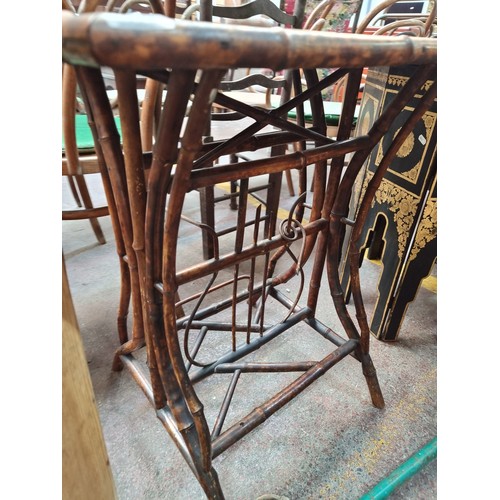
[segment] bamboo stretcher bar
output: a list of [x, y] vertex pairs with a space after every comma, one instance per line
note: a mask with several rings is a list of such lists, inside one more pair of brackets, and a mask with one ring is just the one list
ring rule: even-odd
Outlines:
[[[304, 321], [327, 340], [339, 347], [345, 343], [347, 339], [343, 337], [314, 317], [307, 317]], [[286, 307], [291, 309], [293, 305], [293, 302], [279, 290], [273, 288], [270, 291], [270, 295]], [[361, 361], [360, 357], [356, 351], [349, 354], [359, 361]], [[294, 311], [298, 310], [296, 305], [293, 310]]]
[[[223, 155], [229, 155], [234, 153], [247, 152], [253, 152], [273, 146], [278, 145], [285, 145], [302, 139], [302, 134], [295, 133], [287, 131], [279, 131], [275, 132], [263, 133], [258, 136], [252, 136], [240, 144], [224, 148]], [[205, 144], [200, 149], [200, 158], [206, 153], [208, 153], [217, 147], [222, 145], [226, 146], [227, 140], [215, 140]], [[204, 163], [198, 164], [196, 159], [192, 169], [202, 168]], [[310, 130], [317, 131], [314, 127], [310, 127]]]
[[236, 388], [237, 383], [241, 374], [241, 370], [235, 370], [232, 377], [231, 381], [224, 399], [218, 416], [217, 416], [211, 436], [212, 440], [219, 435], [222, 429], [231, 402]]
[[[191, 329], [199, 329], [204, 326], [211, 330], [222, 332], [231, 331], [231, 324], [228, 323], [200, 321], [193, 321], [190, 325]], [[235, 331], [242, 332], [247, 332], [247, 324], [242, 324], [234, 323]], [[257, 330], [259, 329], [258, 325], [250, 325], [250, 331], [254, 333], [259, 331]], [[251, 295], [247, 293], [246, 296]], [[266, 326], [267, 329], [270, 326]]]
[[227, 182], [250, 177], [267, 173], [275, 173], [295, 169], [302, 169], [308, 165], [329, 159], [342, 156], [350, 152], [363, 150], [369, 146], [371, 142], [369, 136], [362, 136], [355, 138], [337, 142], [329, 145], [319, 146], [313, 150], [298, 151], [293, 153], [269, 158], [249, 161], [244, 163], [235, 163], [222, 165], [199, 169], [192, 172], [191, 179], [191, 183], [189, 189], [196, 189], [208, 186], [217, 183]]
[[[178, 272], [176, 276], [176, 284], [181, 285], [190, 282], [194, 280], [208, 275], [254, 256], [264, 255], [270, 251], [279, 247], [286, 241], [282, 236], [278, 235], [270, 239], [261, 241], [256, 245], [252, 245], [243, 248], [239, 254], [233, 253], [221, 256], [219, 259], [212, 259], [195, 266], [184, 269]], [[319, 219], [304, 226], [306, 236], [320, 231], [328, 225], [328, 221], [324, 219]], [[159, 291], [163, 289], [159, 282], [156, 286]]]
[[[97, 207], [90, 209], [85, 209], [86, 214], [86, 218], [98, 217], [102, 217], [108, 215], [109, 215], [109, 209], [106, 205], [105, 207]], [[65, 210], [63, 214], [64, 220], [77, 220], [81, 219], [82, 210], [74, 209], [76, 210]]]
[[[229, 200], [238, 196], [238, 193], [227, 193], [227, 194], [216, 197], [214, 201], [224, 201]], [[270, 187], [269, 183], [247, 189], [247, 194], [253, 194], [257, 192]], [[256, 220], [246, 221], [245, 226], [249, 226], [254, 224]], [[265, 221], [269, 217], [263, 216], [259, 218], [259, 222]], [[228, 230], [224, 230], [216, 232], [220, 236], [224, 234]], [[258, 197], [255, 194], [254, 197]]]
[[260, 372], [264, 373], [275, 372], [283, 372], [306, 371], [315, 365], [318, 361], [310, 361], [308, 362], [293, 362], [287, 363], [283, 362], [255, 363], [240, 363], [224, 364], [218, 365], [215, 369], [215, 373], [232, 373], [239, 370], [241, 373]]
[[264, 336], [256, 338], [248, 344], [243, 344], [237, 347], [236, 351], [230, 351], [221, 357], [214, 363], [207, 367], [201, 368], [191, 375], [190, 378], [193, 383], [197, 382], [207, 377], [213, 373], [218, 365], [233, 362], [238, 360], [250, 353], [255, 351], [292, 327], [300, 322], [310, 314], [309, 308], [302, 308], [285, 321], [274, 325], [265, 332]]

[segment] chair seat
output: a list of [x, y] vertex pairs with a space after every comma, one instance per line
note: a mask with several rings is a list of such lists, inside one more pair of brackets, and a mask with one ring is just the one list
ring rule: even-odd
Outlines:
[[[339, 122], [340, 115], [342, 110], [342, 102], [323, 101], [325, 116], [326, 124], [329, 126], [338, 126]], [[304, 117], [307, 123], [308, 122], [312, 121], [312, 114], [310, 104], [307, 100], [304, 104]], [[354, 117], [353, 122], [353, 128], [356, 124], [359, 114], [359, 105], [357, 105], [355, 109]], [[296, 118], [296, 110], [294, 109], [288, 112], [288, 118]]]
[[244, 102], [249, 105], [254, 106], [266, 106], [266, 92], [244, 90], [240, 91], [236, 90], [230, 90], [232, 91], [222, 92], [223, 94], [238, 100]]
[[[75, 131], [78, 150], [83, 153], [90, 153], [94, 152], [94, 142], [91, 129], [88, 123], [87, 114], [79, 114], [75, 116]], [[121, 137], [121, 125], [119, 115], [114, 117], [118, 132]], [[65, 148], [64, 136], [62, 139], [62, 146], [63, 152]]]

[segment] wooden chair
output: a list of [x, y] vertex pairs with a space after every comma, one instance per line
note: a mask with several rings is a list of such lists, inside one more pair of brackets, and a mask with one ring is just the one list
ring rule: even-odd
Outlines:
[[[435, 99], [436, 84], [424, 90], [422, 99], [395, 136], [386, 137], [386, 131], [425, 81], [435, 76], [436, 42], [427, 38], [365, 37], [282, 29], [245, 28], [173, 20], [153, 15], [142, 17], [103, 14], [91, 16], [63, 16], [63, 59], [74, 66], [87, 108], [91, 111], [103, 158], [111, 175], [114, 197], [127, 197], [127, 207], [117, 203], [118, 210], [133, 216], [130, 227], [138, 268], [146, 330], [147, 365], [133, 352], [120, 354], [120, 359], [140, 385], [209, 499], [224, 499], [223, 490], [212, 461], [255, 429], [348, 355], [360, 363], [373, 405], [382, 409], [384, 401], [369, 350], [370, 337], [360, 289], [357, 235], [381, 177], [413, 126]], [[213, 102], [226, 103], [217, 88], [225, 73], [233, 66], [259, 67], [264, 65], [274, 69], [303, 68], [309, 86], [270, 114], [259, 110], [255, 124], [223, 142], [204, 144], [203, 137]], [[190, 191], [234, 180], [240, 181], [238, 230], [223, 237], [214, 235], [215, 258], [194, 260], [196, 253], [182, 250], [183, 204]], [[259, 214], [254, 218], [241, 207], [249, 206], [245, 185], [255, 176], [304, 168], [309, 164], [315, 169], [315, 184], [311, 203], [305, 203], [305, 191], [278, 230], [264, 233]], [[362, 67], [396, 65], [403, 63], [415, 64], [416, 71], [385, 110], [365, 135], [351, 139], [350, 134]], [[144, 176], [145, 154], [140, 139], [140, 118], [137, 112], [136, 77], [138, 73], [168, 84], [167, 99], [163, 106], [148, 178]], [[269, 122], [279, 130], [272, 135], [272, 144], [290, 144], [300, 140], [314, 140], [315, 146], [303, 151], [241, 163], [213, 165], [210, 156], [268, 146], [270, 137], [259, 133]], [[294, 328], [288, 342], [299, 340], [308, 328], [326, 340], [327, 348], [321, 358], [278, 359], [272, 351], [276, 339]], [[383, 139], [387, 147], [355, 221], [346, 219], [353, 184], [364, 161]], [[321, 105], [321, 90], [346, 75], [350, 74], [336, 141], [327, 137]], [[267, 401], [253, 402], [262, 393], [234, 393], [239, 380], [263, 372], [273, 374], [296, 371], [297, 377]], [[352, 318], [343, 300], [338, 267], [345, 226], [351, 226], [350, 259], [356, 319]], [[231, 373], [231, 380], [216, 417], [209, 417], [203, 404], [207, 378]], [[122, 149], [100, 69], [105, 66], [115, 69], [122, 128]], [[316, 128], [301, 127], [286, 120], [288, 110], [310, 100]], [[326, 323], [324, 313], [317, 308], [319, 293], [329, 293], [344, 333], [334, 332]], [[228, 409], [237, 396], [250, 405], [248, 416], [230, 423]], [[320, 82], [316, 70], [320, 67], [340, 68]], [[187, 290], [182, 303], [186, 312], [181, 318], [177, 313], [179, 290]], [[303, 267], [312, 265], [311, 280], [305, 281]], [[328, 277], [329, 290], [320, 290], [323, 275]], [[344, 157], [350, 152], [354, 153], [344, 172]], [[184, 117], [192, 95], [194, 99], [186, 123]]]
[[[82, 136], [86, 136], [86, 115], [76, 115], [76, 81], [73, 68], [63, 65], [63, 119], [62, 123], [63, 127], [62, 175], [67, 178], [72, 194], [79, 209], [62, 209], [62, 220], [76, 220], [89, 219], [92, 228], [97, 239], [100, 244], [106, 243], [98, 218], [109, 215], [108, 206], [94, 207], [85, 176], [91, 174], [99, 173], [98, 159], [93, 149], [93, 140], [82, 142]], [[82, 153], [83, 145], [86, 153]], [[80, 144], [77, 143], [80, 136]]]
[[[214, 103], [211, 118], [206, 129], [206, 143], [212, 139], [213, 122], [216, 129], [224, 129], [221, 123], [227, 123], [231, 129], [244, 127], [240, 124], [252, 117], [254, 109], [272, 111], [271, 93], [277, 91], [281, 93], [280, 99], [288, 99], [290, 95], [290, 79], [267, 68], [240, 68], [230, 68], [219, 85], [222, 104]], [[293, 14], [288, 14], [279, 8], [270, 0], [253, 0], [248, 2], [228, 1], [221, 5], [217, 5], [210, 0], [203, 0], [198, 4], [192, 4], [184, 13], [183, 17], [190, 18], [198, 12], [197, 20], [215, 22], [232, 26], [284, 27], [296, 29], [302, 27], [305, 4], [305, 0], [296, 0]], [[200, 204], [201, 222], [214, 229], [219, 235], [236, 230], [236, 222], [216, 223], [216, 204], [228, 201], [231, 209], [238, 210], [239, 185], [237, 181], [230, 181], [229, 192], [216, 197], [214, 187], [207, 187], [200, 190]], [[255, 200], [265, 206], [264, 221], [266, 229], [275, 224], [273, 220], [277, 215], [277, 208], [272, 201], [277, 199], [276, 192], [281, 189], [282, 173], [269, 175], [264, 183], [260, 182], [249, 187], [249, 191]], [[205, 232], [203, 243], [203, 251], [206, 258], [215, 256], [211, 237]], [[247, 161], [249, 156], [236, 151], [228, 156], [229, 162]], [[285, 176], [290, 195], [295, 195], [290, 171]], [[279, 147], [271, 145], [269, 155], [280, 154]], [[213, 162], [221, 159], [213, 157]]]

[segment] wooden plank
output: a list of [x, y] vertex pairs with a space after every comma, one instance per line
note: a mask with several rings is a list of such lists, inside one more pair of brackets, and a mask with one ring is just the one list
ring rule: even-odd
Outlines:
[[62, 282], [62, 444], [62, 498], [74, 500], [100, 499], [113, 500], [117, 498], [113, 479], [96, 405], [92, 386], [69, 287], [63, 257]]

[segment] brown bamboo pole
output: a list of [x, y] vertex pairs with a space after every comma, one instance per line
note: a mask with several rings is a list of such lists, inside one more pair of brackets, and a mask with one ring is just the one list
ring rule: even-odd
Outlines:
[[[256, 262], [256, 258], [252, 257], [250, 261], [250, 278], [248, 284], [248, 293], [249, 297], [253, 297], [254, 293], [255, 273]], [[256, 220], [254, 227], [253, 236], [253, 241], [252, 243], [254, 247], [257, 245], [259, 232], [260, 222], [260, 217], [262, 206], [263, 205], [259, 205], [256, 210], [255, 220]], [[248, 345], [250, 342], [251, 334], [252, 312], [253, 300], [249, 300], [248, 304], [247, 325], [246, 342]]]
[[[164, 305], [156, 293], [154, 284], [157, 273], [161, 273], [161, 257], [164, 245], [168, 246], [170, 235], [164, 238], [162, 229], [164, 206], [170, 173], [177, 150], [177, 141], [194, 79], [195, 73], [190, 71], [184, 72], [174, 72], [170, 86], [171, 93], [168, 95], [155, 147], [149, 181], [151, 188], [147, 201], [146, 218], [146, 240], [148, 244], [146, 250], [146, 289], [148, 305], [147, 321], [151, 332], [162, 383], [168, 398], [168, 403], [177, 426], [196, 470], [196, 474], [202, 487], [209, 498], [222, 499], [223, 495], [215, 471], [207, 459], [206, 438], [199, 433], [208, 433], [208, 427], [196, 421], [200, 419], [200, 408], [193, 409], [193, 402], [189, 400], [184, 392], [185, 387], [178, 380], [179, 361], [182, 357], [177, 343], [177, 351], [173, 352], [170, 347], [172, 334], [176, 336], [175, 322], [174, 329], [168, 319], [175, 318], [176, 291], [165, 293], [164, 301], [173, 312], [168, 316], [166, 322], [162, 311]], [[176, 244], [174, 235], [173, 244], [174, 248]]]
[[[353, 70], [348, 76], [341, 117], [339, 123], [337, 139], [340, 141], [347, 140], [351, 134], [353, 121], [355, 110], [357, 97], [361, 80], [362, 70]], [[313, 268], [311, 274], [308, 300], [307, 305], [315, 312], [317, 304], [329, 241], [328, 227], [319, 233]], [[324, 200], [321, 210], [321, 217], [328, 218], [337, 195], [339, 185], [344, 164], [345, 155], [332, 158], [331, 162], [327, 188]], [[318, 187], [316, 185], [314, 193]]]
[[145, 95], [141, 111], [141, 125], [140, 129], [141, 133], [142, 146], [144, 151], [148, 151], [152, 150], [154, 132], [155, 118], [157, 117], [158, 101], [161, 97], [161, 84], [157, 81], [151, 78], [147, 78], [145, 85]]
[[224, 399], [219, 413], [214, 424], [214, 427], [211, 436], [212, 440], [219, 435], [222, 429], [231, 402], [241, 373], [241, 370], [236, 369], [233, 373], [233, 376]]
[[[124, 163], [128, 194], [128, 205], [132, 221], [132, 247], [136, 257], [142, 313], [146, 325], [144, 332], [148, 361], [151, 375], [155, 381], [154, 386], [157, 391], [160, 377], [153, 341], [151, 337], [151, 331], [147, 326], [147, 319], [148, 309], [146, 305], [146, 272], [145, 233], [144, 228], [146, 212], [146, 182], [142, 151], [141, 125], [137, 95], [137, 84], [134, 72], [126, 71], [115, 71], [115, 75], [122, 128]], [[157, 392], [158, 404], [164, 401], [164, 390]]]
[[215, 373], [232, 373], [239, 370], [242, 373], [268, 373], [306, 371], [318, 363], [315, 361], [307, 361], [305, 362], [301, 362], [261, 363], [242, 363], [220, 364], [215, 369]]
[[[249, 184], [248, 179], [242, 179], [240, 182], [238, 208], [236, 230], [234, 248], [234, 252], [237, 254], [241, 252], [244, 239], [247, 205], [248, 190]], [[231, 331], [232, 347], [234, 352], [236, 349], [236, 333], [237, 311], [237, 301], [233, 299], [237, 297], [239, 269], [239, 262], [234, 265], [233, 282], [232, 318], [232, 333]]]
[[[384, 66], [427, 63], [435, 59], [437, 51], [437, 40], [419, 37], [393, 37], [345, 34], [274, 28], [249, 28], [211, 23], [194, 23], [190, 21], [169, 19], [165, 16], [150, 14], [148, 20], [108, 13], [75, 16], [67, 11], [63, 11], [63, 57], [71, 63], [72, 51], [79, 63], [114, 67], [152, 69], [176, 67], [187, 69], [207, 69], [249, 67], [268, 67], [275, 70], [286, 68], [351, 67]], [[109, 25], [113, 23], [113, 39], [109, 38]], [[115, 49], [127, 46], [127, 51]]]
[[342, 156], [349, 152], [365, 149], [370, 142], [368, 136], [361, 136], [354, 138], [345, 140], [303, 151], [297, 151], [293, 153], [262, 159], [253, 160], [243, 163], [233, 163], [198, 169], [192, 172], [189, 190], [197, 189], [217, 183], [226, 182], [263, 174], [267, 172], [274, 173], [282, 172], [287, 170], [304, 168], [308, 165], [314, 163], [337, 156]]
[[[252, 245], [243, 248], [239, 254], [231, 253], [220, 256], [218, 260], [213, 259], [184, 269], [178, 272], [176, 277], [176, 281], [179, 286], [199, 278], [212, 274], [217, 271], [233, 265], [237, 262], [241, 262], [253, 257], [264, 254], [268, 251], [278, 248], [283, 244], [285, 240], [282, 236], [278, 235], [268, 239], [259, 241], [258, 245]], [[323, 227], [328, 224], [328, 220], [320, 219], [304, 226], [306, 235], [318, 231]]]
[[160, 126], [156, 143], [153, 153], [153, 159], [149, 179], [149, 185], [155, 188], [149, 190], [146, 206], [145, 233], [146, 246], [145, 250], [146, 264], [145, 290], [147, 307], [147, 325], [151, 332], [151, 339], [154, 345], [155, 357], [161, 377], [161, 384], [168, 398], [171, 410], [180, 432], [191, 425], [191, 419], [175, 377], [165, 338], [162, 314], [162, 297], [155, 292], [154, 283], [161, 278], [161, 260], [163, 239], [164, 207], [166, 196], [166, 185], [165, 178], [169, 177], [177, 152], [177, 138], [181, 128], [185, 110], [187, 105], [194, 76], [192, 72], [182, 72], [175, 75], [171, 87], [172, 91], [166, 102], [163, 123], [169, 126]]

